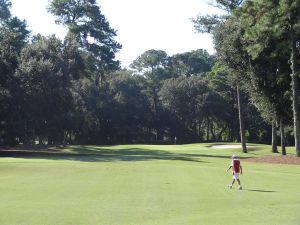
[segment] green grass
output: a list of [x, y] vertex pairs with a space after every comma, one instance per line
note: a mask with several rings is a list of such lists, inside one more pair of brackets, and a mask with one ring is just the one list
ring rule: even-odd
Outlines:
[[[300, 225], [300, 166], [251, 163], [242, 161], [244, 173], [241, 180], [244, 190], [228, 189], [228, 185], [231, 181], [231, 174], [226, 172], [230, 162], [229, 156], [235, 153], [242, 157], [256, 157], [270, 154], [270, 146], [258, 145], [247, 154], [241, 154], [239, 149], [211, 149], [208, 144], [175, 145], [174, 146], [162, 145], [79, 146], [72, 146], [62, 150], [63, 154], [52, 155], [50, 154], [0, 158], [0, 225], [97, 225], [231, 225], [235, 223], [245, 225]], [[295, 150], [287, 149], [290, 154]]]

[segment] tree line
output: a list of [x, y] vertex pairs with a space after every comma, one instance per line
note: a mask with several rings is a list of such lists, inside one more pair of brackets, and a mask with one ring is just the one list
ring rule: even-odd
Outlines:
[[[262, 0], [216, 0], [216, 5], [228, 12], [224, 15], [200, 15], [193, 20], [196, 29], [200, 32], [208, 32], [212, 33], [217, 53], [217, 57], [218, 65], [228, 73], [232, 79], [232, 86], [235, 86], [247, 93], [265, 121], [272, 125], [272, 148], [273, 152], [277, 152], [277, 130], [279, 127], [281, 139], [282, 154], [286, 154], [285, 148], [287, 133], [290, 129], [293, 137], [297, 156], [300, 156], [300, 152], [299, 93], [299, 73], [300, 5], [299, 1], [289, 0], [278, 0], [274, 1]], [[246, 132], [241, 128], [241, 133]]]
[[[47, 10], [56, 16], [57, 22], [67, 27], [68, 32], [63, 41], [54, 36], [31, 35], [27, 29], [26, 22], [12, 16], [10, 12], [11, 4], [9, 0], [0, 0], [0, 145], [33, 144], [106, 144], [129, 143], [180, 143], [226, 141], [235, 142], [242, 138], [242, 142], [270, 143], [272, 139], [275, 152], [278, 144], [276, 127], [280, 127], [281, 143], [297, 144], [294, 126], [299, 122], [292, 123], [295, 112], [297, 93], [292, 92], [291, 81], [294, 86], [298, 82], [297, 59], [299, 52], [298, 26], [295, 22], [292, 33], [288, 24], [281, 27], [288, 6], [278, 0], [278, 6], [283, 7], [283, 11], [277, 10], [259, 11], [270, 9], [272, 4], [265, 8], [260, 5], [262, 1], [217, 1], [217, 5], [229, 13], [222, 16], [216, 15], [200, 16], [193, 20], [197, 30], [201, 32], [212, 32], [217, 54], [211, 56], [204, 50], [200, 49], [170, 56], [162, 50], [148, 50], [136, 58], [128, 69], [122, 69], [114, 55], [123, 47], [115, 41], [117, 33], [109, 24], [95, 0], [51, 0]], [[293, 54], [289, 44], [292, 40], [296, 41]], [[294, 39], [289, 36], [286, 32], [291, 32]], [[277, 12], [283, 15], [278, 20]], [[294, 20], [300, 15], [295, 13]], [[272, 27], [275, 20], [278, 24]]]

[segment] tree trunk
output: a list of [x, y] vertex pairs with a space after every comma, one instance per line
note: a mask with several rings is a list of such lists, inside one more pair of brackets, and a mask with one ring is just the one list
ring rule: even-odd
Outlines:
[[280, 120], [280, 127], [281, 141], [282, 155], [286, 155], [285, 140], [284, 126], [283, 124], [282, 117]]
[[222, 136], [223, 132], [227, 129], [227, 124], [225, 124], [224, 127], [223, 127], [218, 135], [217, 139], [218, 141], [222, 141]]
[[300, 127], [299, 106], [299, 92], [298, 75], [297, 56], [297, 49], [296, 45], [297, 43], [294, 34], [294, 28], [295, 27], [291, 26], [291, 40], [292, 44], [291, 61], [291, 68], [292, 74], [291, 72], [292, 83], [293, 103], [293, 108], [294, 128], [294, 132], [295, 146], [296, 154], [299, 158], [300, 156]]
[[215, 129], [215, 125], [214, 127], [213, 121], [210, 126], [210, 129], [212, 137], [213, 142], [217, 141], [216, 140]]
[[159, 128], [157, 122], [158, 124], [158, 100], [157, 93], [155, 85], [152, 86], [153, 103], [153, 109], [155, 124], [155, 137], [157, 143], [159, 139]]
[[226, 126], [228, 127], [227, 139], [228, 143], [231, 139], [231, 130], [229, 126], [229, 125]]
[[274, 153], [278, 153], [277, 144], [277, 129], [276, 124], [274, 121], [272, 124], [272, 152]]
[[38, 137], [39, 146], [40, 145], [44, 145], [43, 138], [40, 134]]
[[209, 142], [209, 137], [210, 123], [208, 116], [207, 118], [207, 125], [206, 138], [207, 142]]
[[242, 113], [241, 105], [240, 94], [239, 87], [237, 84], [237, 93], [238, 107], [239, 115], [240, 131], [240, 135], [242, 147], [242, 149], [244, 153], [247, 153], [246, 141], [245, 136], [245, 132], [243, 120]]
[[198, 124], [198, 136], [202, 139], [200, 140], [204, 140], [201, 138], [203, 138], [201, 129], [203, 120], [201, 119], [199, 119], [198, 122], [197, 126]]

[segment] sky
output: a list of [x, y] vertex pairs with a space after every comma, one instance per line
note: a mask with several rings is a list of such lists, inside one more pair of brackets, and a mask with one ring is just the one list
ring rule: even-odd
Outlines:
[[[117, 31], [117, 37], [114, 39], [121, 44], [122, 48], [116, 55], [116, 59], [120, 60], [122, 67], [127, 67], [141, 54], [150, 49], [163, 50], [170, 56], [179, 53], [187, 52], [198, 49], [205, 49], [212, 55], [214, 51], [212, 40], [210, 34], [197, 34], [190, 19], [195, 17], [200, 14], [204, 15], [218, 12], [220, 11], [209, 4], [213, 0], [97, 0], [100, 9], [110, 24], [113, 29]], [[40, 33], [43, 35], [50, 35], [54, 34], [63, 40], [67, 29], [60, 25], [55, 24], [55, 18], [46, 10], [49, 0], [11, 0], [12, 6], [11, 11], [13, 15], [26, 20], [29, 29], [34, 34]]]

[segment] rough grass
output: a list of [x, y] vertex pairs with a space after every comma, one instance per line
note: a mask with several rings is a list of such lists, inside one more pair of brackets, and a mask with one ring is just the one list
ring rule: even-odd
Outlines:
[[[298, 213], [300, 209], [300, 165], [283, 165], [246, 162], [245, 158], [270, 155], [270, 146], [264, 145], [257, 145], [247, 154], [240, 153], [241, 149], [212, 149], [209, 144], [192, 144], [190, 145], [132, 145], [110, 146], [71, 146], [61, 149], [42, 149], [33, 151], [29, 149], [19, 149], [12, 154], [12, 150], [0, 153], [5, 156], [0, 158], [0, 225], [7, 225], [67, 225], [71, 224], [82, 225], [90, 224], [113, 225], [190, 225], [197, 224], [214, 225], [218, 224], [229, 225], [235, 223], [247, 225], [259, 224], [282, 225], [299, 225], [300, 217]], [[230, 157], [233, 153], [241, 156], [244, 173], [241, 177], [244, 190], [226, 188], [231, 181], [231, 174], [226, 172], [230, 162]], [[290, 154], [295, 150], [287, 149]]]

